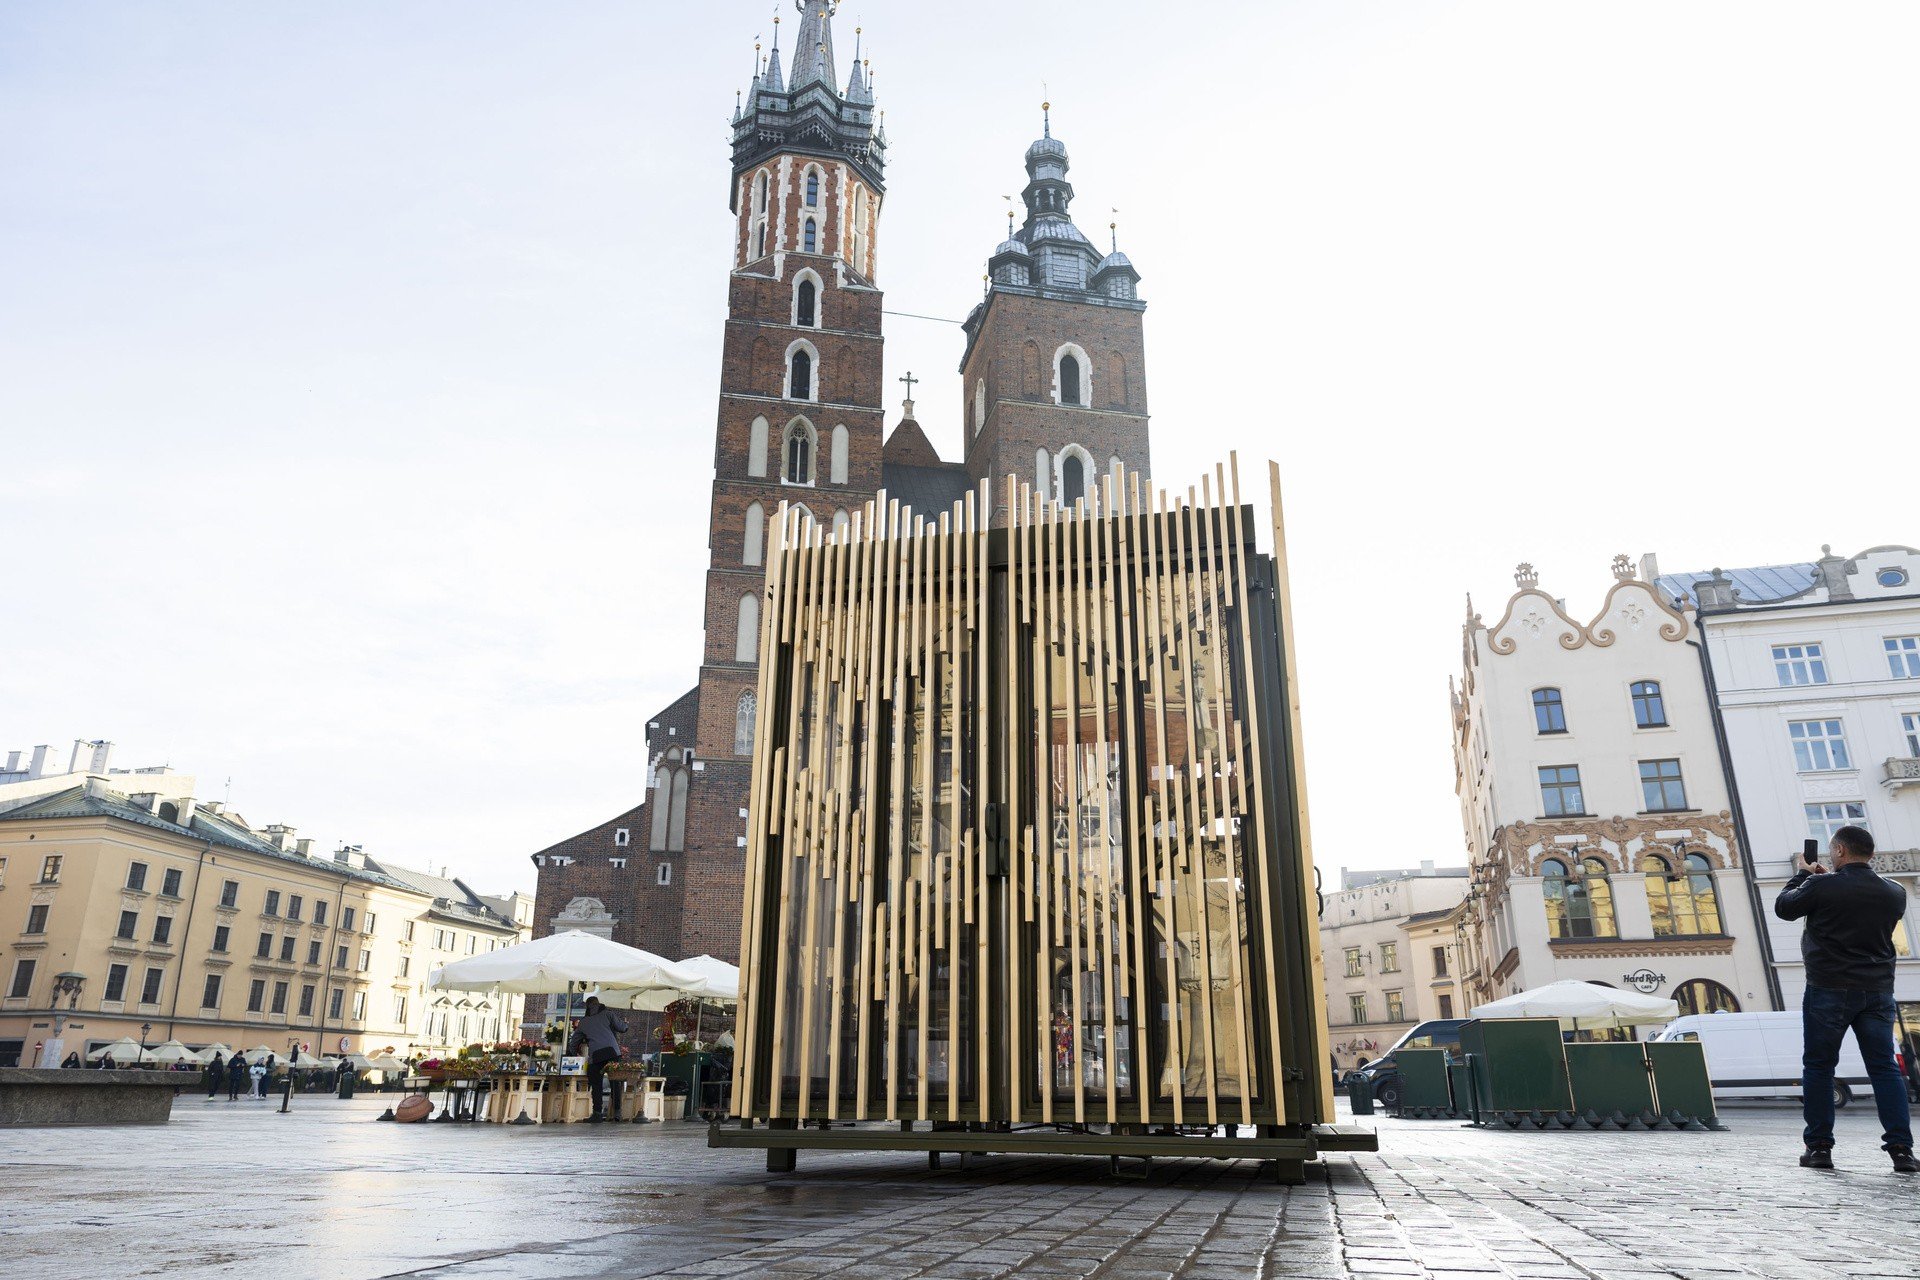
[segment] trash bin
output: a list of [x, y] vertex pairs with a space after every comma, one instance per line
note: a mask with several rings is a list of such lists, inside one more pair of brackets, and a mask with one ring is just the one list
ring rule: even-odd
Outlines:
[[354, 1095], [356, 1080], [355, 1072], [350, 1069], [339, 1072], [338, 1083], [338, 1097], [343, 1100], [351, 1099]]
[[1447, 1052], [1442, 1049], [1402, 1049], [1392, 1056], [1401, 1084], [1398, 1112], [1402, 1115], [1437, 1116], [1448, 1112], [1452, 1106], [1447, 1068]]
[[1367, 1078], [1356, 1072], [1349, 1076], [1346, 1085], [1352, 1112], [1356, 1116], [1374, 1114], [1375, 1110], [1371, 1084]]

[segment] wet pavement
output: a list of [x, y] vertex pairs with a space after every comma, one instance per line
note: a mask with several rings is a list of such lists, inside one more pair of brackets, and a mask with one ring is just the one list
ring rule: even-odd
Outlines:
[[931, 1172], [923, 1155], [801, 1153], [797, 1173], [767, 1175], [759, 1151], [708, 1151], [699, 1124], [538, 1127], [372, 1123], [389, 1098], [296, 1099], [288, 1116], [273, 1102], [208, 1103], [188, 1094], [164, 1128], [0, 1130], [0, 1275], [9, 1280], [102, 1276], [258, 1276], [286, 1280], [424, 1276], [451, 1280], [677, 1276], [996, 1277], [1289, 1277], [1767, 1278], [1920, 1276], [1920, 1179], [1890, 1173], [1869, 1111], [1842, 1113], [1837, 1174], [1800, 1171], [1795, 1112], [1747, 1107], [1728, 1114], [1729, 1132], [1468, 1131], [1451, 1122], [1380, 1119], [1380, 1154], [1330, 1157], [1302, 1187], [1276, 1187], [1255, 1164], [1163, 1159], [1145, 1180], [1109, 1178], [1103, 1159], [989, 1157]]

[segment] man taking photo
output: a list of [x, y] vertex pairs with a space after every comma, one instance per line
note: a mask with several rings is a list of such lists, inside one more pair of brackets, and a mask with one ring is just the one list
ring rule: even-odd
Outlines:
[[1776, 900], [1775, 912], [1781, 919], [1806, 921], [1801, 941], [1807, 984], [1803, 999], [1803, 1105], [1805, 1121], [1803, 1167], [1831, 1170], [1834, 1139], [1834, 1073], [1845, 1034], [1852, 1030], [1873, 1086], [1886, 1151], [1897, 1173], [1920, 1173], [1914, 1154], [1908, 1099], [1894, 1049], [1894, 931], [1905, 913], [1907, 891], [1872, 871], [1873, 837], [1863, 827], [1845, 826], [1834, 833], [1830, 843], [1831, 871], [1809, 855]]

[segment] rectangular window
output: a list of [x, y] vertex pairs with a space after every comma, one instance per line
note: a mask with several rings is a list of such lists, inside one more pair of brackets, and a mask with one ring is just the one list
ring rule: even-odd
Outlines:
[[1434, 971], [1436, 977], [1449, 977], [1447, 951], [1443, 945], [1432, 948]]
[[138, 924], [138, 911], [124, 910], [120, 913], [116, 935], [118, 939], [133, 940], [137, 936]]
[[315, 1001], [316, 987], [312, 984], [302, 984], [298, 1008], [298, 1016], [304, 1019], [312, 1017]]
[[629, 829], [623, 828], [618, 828], [614, 834], [614, 843], [616, 847], [625, 847], [629, 845], [630, 841]]
[[1886, 637], [1884, 644], [1891, 676], [1897, 679], [1920, 679], [1920, 636]]
[[1344, 955], [1346, 977], [1363, 977], [1363, 972], [1361, 960], [1361, 949], [1357, 946], [1345, 948]]
[[1397, 1022], [1405, 1019], [1403, 997], [1403, 992], [1397, 990], [1385, 992], [1388, 1021]]
[[296, 936], [288, 935], [281, 939], [279, 958], [283, 962], [291, 963], [294, 958], [297, 941]]
[[11, 982], [8, 989], [9, 998], [26, 998], [31, 991], [36, 963], [32, 958], [16, 960]]
[[366, 972], [370, 969], [371, 961], [371, 951], [363, 949], [359, 953], [358, 963], [357, 968], [359, 972]]
[[256, 952], [256, 958], [266, 959], [271, 957], [274, 939], [273, 934], [264, 932], [259, 935]]
[[334, 1020], [340, 1020], [342, 1013], [344, 998], [344, 989], [333, 989], [330, 994], [328, 1017]]
[[377, 916], [375, 912], [370, 911], [365, 914], [365, 918], [362, 932], [367, 935], [375, 934], [376, 928]]
[[363, 1021], [365, 1017], [366, 1003], [367, 996], [365, 992], [356, 992], [353, 997], [352, 1012], [352, 1021]]
[[58, 883], [62, 865], [62, 855], [50, 855], [44, 858], [40, 881], [42, 883]]
[[1542, 767], [1538, 769], [1544, 815], [1549, 817], [1585, 815], [1585, 808], [1578, 767], [1571, 765]]
[[393, 1015], [393, 1021], [397, 1026], [404, 1027], [407, 1021], [408, 1004], [406, 996], [396, 996], [394, 1000]]
[[1822, 842], [1823, 847], [1840, 827], [1850, 825], [1864, 827], [1868, 826], [1864, 802], [1810, 803], [1804, 806], [1808, 827], [1808, 835]]
[[221, 976], [216, 974], [206, 976], [201, 1005], [203, 1009], [217, 1009], [219, 1004], [222, 982]]
[[1351, 1022], [1357, 1025], [1366, 1023], [1368, 1019], [1367, 1010], [1367, 996], [1363, 993], [1357, 993], [1349, 995]]
[[212, 951], [216, 953], [224, 953], [228, 950], [230, 935], [230, 927], [226, 925], [219, 925], [215, 927], [212, 947]]
[[1841, 720], [1835, 719], [1789, 722], [1789, 731], [1798, 770], [1804, 772], [1846, 770], [1852, 767]]
[[179, 897], [182, 883], [182, 871], [178, 868], [167, 868], [163, 874], [163, 884], [161, 892], [164, 896]]
[[1668, 723], [1664, 706], [1664, 699], [1660, 684], [1653, 681], [1638, 681], [1630, 686], [1630, 695], [1636, 726], [1640, 728], [1666, 727]]
[[272, 1002], [269, 1012], [274, 1015], [284, 1015], [287, 1007], [288, 983], [284, 981], [274, 982]]
[[1920, 759], [1920, 713], [1906, 713], [1901, 716], [1902, 730], [1909, 755]]
[[233, 908], [237, 906], [237, 900], [240, 888], [239, 881], [225, 880], [223, 884], [220, 902], [220, 906], [226, 908]]
[[0, 857], [0, 887], [4, 887], [5, 876], [7, 861], [7, 857]]
[[1532, 695], [1537, 731], [1542, 734], [1565, 733], [1567, 729], [1562, 692], [1556, 688], [1542, 688], [1534, 691]]
[[259, 1013], [264, 1009], [266, 983], [261, 979], [255, 979], [250, 982], [249, 996], [247, 1008], [248, 1012]]
[[26, 923], [23, 932], [27, 934], [45, 934], [49, 909], [48, 904], [32, 904], [28, 911]]
[[1453, 1019], [1453, 1000], [1450, 994], [1440, 994], [1438, 998], [1439, 1015], [1440, 1019]]
[[415, 937], [415, 921], [408, 920], [403, 922], [402, 937], [403, 940], [409, 942], [413, 941]]
[[124, 1000], [129, 967], [121, 962], [109, 966], [105, 987], [102, 994], [102, 1000], [109, 1002], [120, 1002]]
[[318, 940], [310, 940], [306, 964], [318, 966], [321, 962], [322, 956], [322, 943]]
[[1675, 759], [1639, 761], [1639, 772], [1643, 790], [1643, 808], [1649, 812], [1676, 811], [1688, 808], [1679, 760]]
[[279, 890], [268, 890], [265, 895], [263, 910], [263, 914], [270, 916], [275, 916], [279, 915], [281, 894]]
[[349, 950], [346, 945], [337, 945], [333, 968], [347, 969]]
[[404, 955], [399, 957], [397, 975], [399, 978], [404, 979], [408, 977], [410, 972], [410, 957]]
[[291, 921], [297, 922], [301, 920], [304, 903], [302, 895], [290, 895], [287, 904], [286, 918]]
[[341, 928], [347, 931], [353, 931], [355, 927], [356, 911], [353, 906], [347, 906], [342, 909], [341, 922]]
[[313, 911], [313, 923], [322, 926], [326, 925], [328, 912], [328, 903], [324, 900], [315, 900]]
[[466, 954], [471, 955], [476, 954], [478, 949], [478, 935], [468, 935], [467, 939]]
[[1399, 967], [1397, 953], [1397, 943], [1386, 942], [1381, 944], [1380, 953], [1381, 973], [1387, 973], [1399, 972]]
[[160, 1002], [164, 970], [160, 968], [150, 966], [145, 972], [140, 1002], [145, 1005], [154, 1005]]
[[135, 861], [129, 864], [125, 884], [125, 889], [144, 892], [149, 868], [147, 863]]
[[172, 917], [162, 915], [155, 918], [152, 942], [156, 945], [170, 945], [171, 928], [173, 921]]
[[1778, 685], [1782, 687], [1825, 684], [1829, 682], [1822, 645], [1818, 643], [1775, 645], [1771, 649]]
[[661, 863], [657, 869], [656, 878], [657, 885], [666, 886], [671, 885], [672, 875], [672, 867], [670, 863]]

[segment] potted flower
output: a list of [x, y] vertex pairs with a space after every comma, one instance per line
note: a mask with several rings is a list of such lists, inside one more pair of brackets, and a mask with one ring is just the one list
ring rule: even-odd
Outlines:
[[417, 1074], [425, 1078], [432, 1084], [437, 1084], [444, 1080], [446, 1075], [446, 1063], [441, 1059], [436, 1057], [420, 1062], [415, 1069]]

